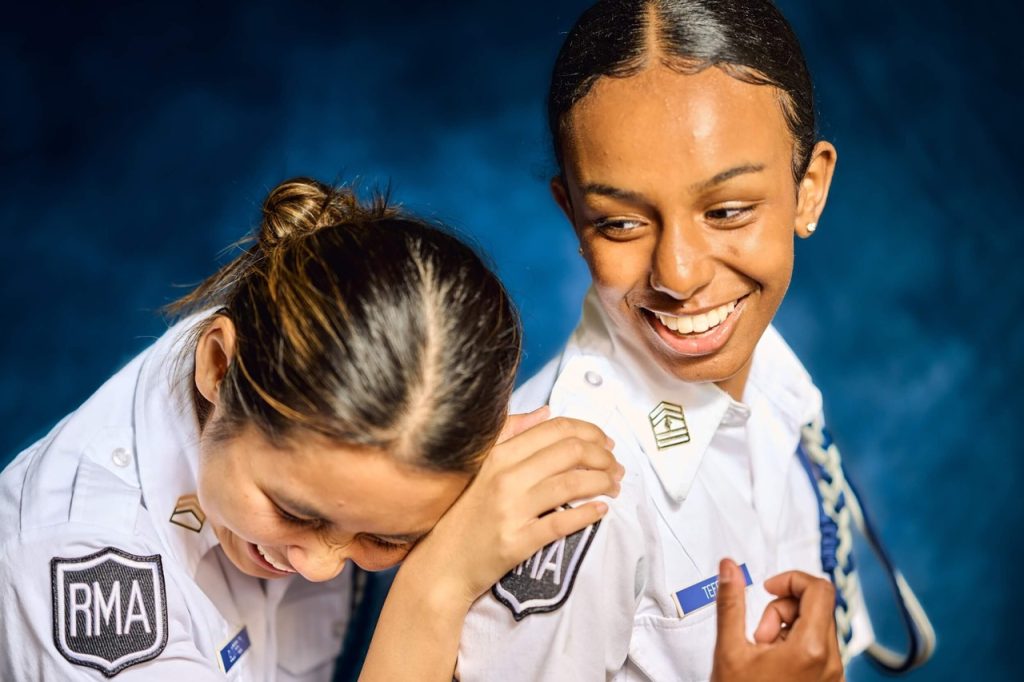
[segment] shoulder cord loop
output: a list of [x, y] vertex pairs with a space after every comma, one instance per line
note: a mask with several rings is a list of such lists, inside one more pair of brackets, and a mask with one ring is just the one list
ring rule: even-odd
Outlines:
[[847, 645], [853, 636], [848, 607], [859, 598], [860, 586], [852, 555], [853, 543], [852, 525], [865, 538], [883, 568], [896, 596], [908, 638], [907, 653], [899, 653], [874, 641], [865, 652], [882, 669], [891, 673], [904, 673], [922, 665], [932, 656], [935, 645], [935, 632], [923, 608], [901, 573], [892, 563], [861, 504], [856, 490], [843, 469], [839, 451], [820, 417], [803, 427], [798, 455], [810, 479], [819, 503], [819, 521], [821, 533], [821, 554], [822, 568], [830, 577], [836, 589], [836, 624], [844, 664], [848, 662]]

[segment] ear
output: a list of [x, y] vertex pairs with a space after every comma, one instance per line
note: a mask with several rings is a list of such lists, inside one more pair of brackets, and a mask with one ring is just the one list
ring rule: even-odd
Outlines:
[[554, 176], [550, 182], [550, 190], [553, 198], [564, 214], [575, 229], [575, 223], [571, 201], [567, 187], [562, 176]]
[[198, 340], [195, 358], [195, 384], [201, 395], [214, 406], [218, 405], [219, 395], [219, 387], [231, 362], [235, 351], [236, 331], [233, 322], [225, 316], [217, 315], [210, 322]]
[[808, 229], [808, 225], [816, 225], [825, 207], [829, 190], [837, 161], [837, 151], [830, 142], [820, 141], [815, 146], [807, 170], [799, 185], [795, 230], [798, 236], [805, 238], [809, 237], [815, 228]]

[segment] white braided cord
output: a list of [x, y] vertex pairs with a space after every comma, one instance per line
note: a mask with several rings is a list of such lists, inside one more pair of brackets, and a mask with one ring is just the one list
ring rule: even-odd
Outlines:
[[[850, 530], [852, 507], [857, 506], [857, 515], [860, 516], [859, 505], [852, 501], [853, 496], [843, 474], [838, 449], [833, 442], [828, 448], [824, 448], [824, 436], [823, 424], [819, 418], [802, 429], [802, 442], [804, 450], [811, 462], [822, 467], [831, 482], [823, 477], [816, 479], [822, 510], [837, 527], [836, 568], [830, 573], [835, 587], [841, 599], [837, 600], [835, 616], [841, 655], [844, 665], [850, 661], [846, 645], [852, 637], [852, 626], [848, 605], [859, 596], [860, 587], [856, 572], [849, 570], [854, 539]], [[844, 495], [845, 504], [837, 509], [840, 495]]]
[[[848, 662], [847, 644], [852, 636], [852, 628], [849, 606], [860, 598], [860, 584], [852, 562], [853, 536], [852, 527], [856, 527], [863, 537], [868, 539], [874, 553], [882, 558], [882, 550], [867, 524], [858, 497], [845, 476], [838, 448], [834, 442], [825, 447], [825, 432], [821, 416], [803, 428], [801, 438], [803, 449], [811, 463], [819, 466], [825, 474], [816, 480], [822, 511], [836, 526], [836, 566], [830, 573], [838, 595], [836, 610], [837, 631], [844, 665]], [[908, 660], [908, 655], [897, 652], [874, 641], [868, 648], [867, 654], [883, 667], [892, 671], [912, 669], [921, 665], [931, 657], [935, 644], [935, 632], [924, 609], [901, 573], [893, 568], [893, 578], [898, 598], [909, 617], [908, 626], [916, 631], [919, 646], [912, 660]]]

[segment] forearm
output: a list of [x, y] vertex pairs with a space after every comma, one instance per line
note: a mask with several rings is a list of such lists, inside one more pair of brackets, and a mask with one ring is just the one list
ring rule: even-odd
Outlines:
[[471, 602], [464, 597], [457, 595], [414, 565], [405, 565], [397, 574], [384, 605], [360, 677], [360, 682], [391, 682], [395, 680], [410, 679], [426, 682], [451, 682], [456, 663], [460, 636]]

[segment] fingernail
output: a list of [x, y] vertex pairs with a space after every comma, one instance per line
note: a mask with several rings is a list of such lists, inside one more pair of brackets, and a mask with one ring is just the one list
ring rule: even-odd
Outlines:
[[626, 472], [624, 468], [620, 464], [618, 469], [614, 475], [615, 482], [621, 482], [624, 478]]
[[607, 504], [599, 501], [594, 503], [597, 510], [600, 515], [606, 514], [609, 508]]
[[729, 559], [723, 559], [720, 564], [719, 579], [719, 584], [730, 583], [733, 579], [733, 562]]

